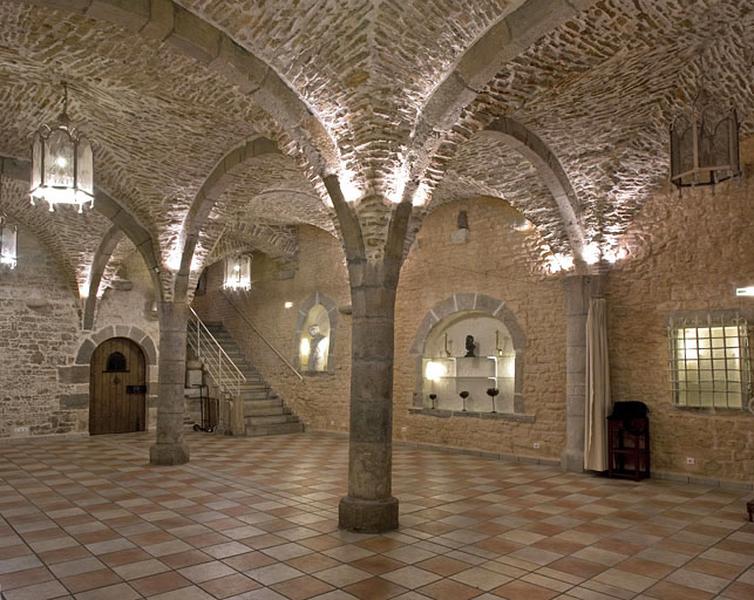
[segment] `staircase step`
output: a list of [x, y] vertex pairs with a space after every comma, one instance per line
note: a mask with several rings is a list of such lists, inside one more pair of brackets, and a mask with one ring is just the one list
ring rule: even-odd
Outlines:
[[248, 420], [249, 419], [254, 420], [260, 417], [277, 416], [284, 416], [286, 415], [293, 416], [291, 409], [284, 406], [282, 407], [271, 408], [253, 409], [251, 410], [247, 409], [244, 413], [244, 418]]
[[246, 417], [245, 421], [247, 425], [252, 427], [270, 424], [287, 423], [300, 422], [297, 416], [281, 414], [279, 415], [268, 415], [252, 417]]
[[259, 399], [254, 398], [250, 399], [244, 399], [244, 409], [250, 409], [248, 410], [257, 409], [255, 410], [274, 408], [283, 406], [283, 403], [281, 399], [269, 398], [261, 398]]
[[258, 426], [254, 425], [247, 425], [246, 430], [246, 435], [250, 437], [295, 433], [300, 433], [304, 431], [304, 424], [300, 422], [293, 422], [289, 423], [275, 423], [262, 425]]

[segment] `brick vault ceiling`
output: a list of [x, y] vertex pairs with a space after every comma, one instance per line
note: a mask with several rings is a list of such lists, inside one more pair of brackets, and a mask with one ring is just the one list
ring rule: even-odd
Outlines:
[[[574, 189], [586, 239], [612, 245], [625, 231], [646, 198], [667, 176], [667, 128], [676, 111], [692, 97], [699, 81], [733, 100], [742, 114], [744, 135], [754, 128], [752, 69], [754, 22], [751, 0], [602, 0], [547, 34], [506, 64], [460, 115], [452, 129], [412, 137], [422, 107], [465, 50], [491, 26], [523, 4], [523, 0], [424, 0], [406, 1], [378, 0], [180, 0], [179, 4], [214, 25], [273, 67], [322, 122], [338, 145], [343, 170], [352, 173], [363, 192], [394, 193], [406, 156], [415, 152], [429, 167], [420, 175], [431, 207], [472, 193], [503, 197], [535, 223], [547, 248], [567, 253], [568, 239], [553, 200], [533, 166], [497, 138], [482, 131], [496, 116], [510, 116], [537, 133], [560, 161]], [[191, 200], [220, 157], [250, 137], [261, 134], [277, 141], [284, 154], [235, 173], [199, 241], [199, 258], [209, 255], [228, 223], [268, 224], [272, 228], [306, 222], [332, 231], [331, 219], [285, 128], [215, 72], [169, 47], [105, 22], [16, 1], [0, 0], [0, 154], [28, 158], [28, 134], [59, 110], [60, 77], [71, 83], [71, 113], [94, 138], [98, 184], [127, 206], [160, 242], [164, 261], [174, 245]], [[83, 258], [71, 254], [69, 261], [78, 269]]]

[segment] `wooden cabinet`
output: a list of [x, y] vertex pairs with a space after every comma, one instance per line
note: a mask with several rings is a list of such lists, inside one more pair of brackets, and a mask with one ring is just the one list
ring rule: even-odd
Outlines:
[[631, 478], [637, 481], [650, 477], [650, 451], [649, 420], [646, 414], [646, 408], [642, 403], [622, 403], [636, 405], [641, 404], [644, 414], [640, 415], [642, 411], [638, 406], [620, 408], [617, 402], [614, 412], [608, 419], [608, 477], [622, 477]]

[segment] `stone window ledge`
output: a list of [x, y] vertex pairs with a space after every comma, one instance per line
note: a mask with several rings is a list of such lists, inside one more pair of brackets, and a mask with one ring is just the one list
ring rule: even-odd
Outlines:
[[324, 377], [332, 376], [335, 374], [334, 371], [327, 370], [323, 371], [310, 371], [304, 370], [300, 372], [302, 376], [307, 377], [319, 378]]
[[517, 422], [533, 423], [536, 419], [534, 415], [512, 413], [490, 412], [461, 411], [442, 409], [434, 409], [423, 407], [409, 407], [409, 413], [440, 418], [461, 417], [486, 419], [503, 420]]
[[729, 417], [754, 416], [754, 414], [745, 408], [703, 407], [686, 406], [678, 405], [673, 405], [673, 409], [682, 412], [692, 413], [699, 416], [720, 417]]

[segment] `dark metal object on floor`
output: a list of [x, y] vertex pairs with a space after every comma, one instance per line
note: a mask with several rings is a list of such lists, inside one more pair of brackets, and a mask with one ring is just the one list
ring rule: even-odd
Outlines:
[[[218, 399], [209, 397], [209, 392], [207, 384], [194, 384], [192, 387], [199, 389], [199, 398], [201, 414], [201, 424], [194, 424], [193, 429], [199, 431], [213, 433], [217, 427], [218, 415]], [[204, 393], [205, 388], [207, 391], [206, 397]]]
[[630, 478], [636, 481], [650, 477], [650, 447], [648, 409], [643, 402], [615, 402], [612, 414], [607, 418], [608, 424], [608, 476]]

